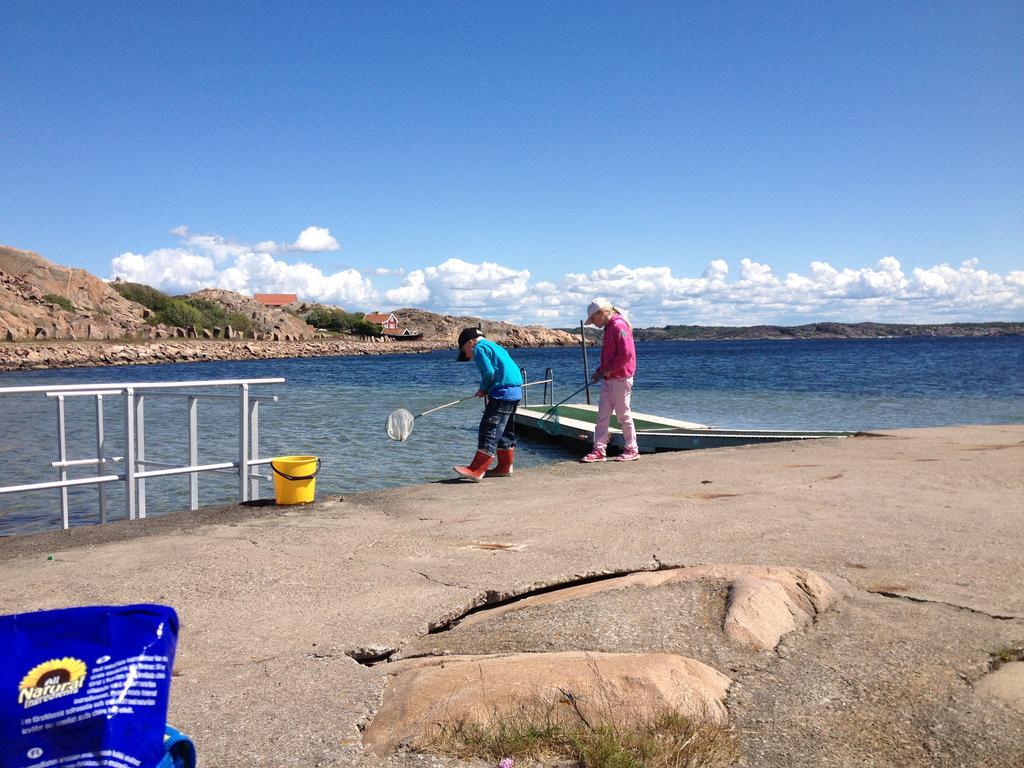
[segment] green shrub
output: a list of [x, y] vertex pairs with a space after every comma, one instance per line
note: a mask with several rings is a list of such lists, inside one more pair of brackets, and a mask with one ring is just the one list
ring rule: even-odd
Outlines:
[[326, 307], [318, 306], [312, 309], [305, 317], [305, 322], [317, 328], [323, 328], [333, 330], [338, 330], [336, 326], [339, 320], [335, 314], [341, 310], [332, 310]]
[[356, 315], [352, 321], [350, 327], [349, 332], [356, 335], [371, 336], [380, 335], [381, 329], [378, 325], [364, 320], [360, 317]]
[[74, 312], [75, 308], [71, 301], [68, 298], [61, 295], [51, 293], [44, 295], [43, 299], [48, 302], [56, 304], [66, 311], [70, 312]]
[[170, 299], [156, 314], [157, 321], [168, 325], [186, 328], [193, 325], [204, 327], [202, 312], [187, 301], [179, 298]]
[[183, 296], [171, 297], [147, 285], [125, 282], [115, 282], [110, 285], [127, 299], [134, 301], [152, 310], [154, 314], [147, 320], [151, 324], [163, 324], [185, 328], [195, 326], [201, 329], [230, 325], [234, 330], [247, 332], [252, 330], [252, 323], [249, 317], [242, 313], [228, 313], [224, 306], [216, 302], [206, 299]]
[[200, 313], [201, 317], [200, 324], [204, 326], [222, 326], [227, 324], [227, 311], [223, 306], [217, 303], [206, 299], [194, 298], [189, 298], [185, 296], [174, 297], [186, 302]]
[[159, 311], [171, 300], [169, 296], [149, 286], [141, 284], [128, 282], [114, 282], [109, 285], [124, 297], [140, 304], [154, 311]]
[[317, 306], [306, 315], [305, 322], [317, 328], [368, 336], [380, 334], [380, 329], [377, 325], [364, 320], [360, 314], [346, 312], [340, 309]]
[[250, 332], [253, 328], [251, 319], [247, 314], [235, 312], [227, 315], [226, 324], [231, 326], [234, 330], [244, 332]]

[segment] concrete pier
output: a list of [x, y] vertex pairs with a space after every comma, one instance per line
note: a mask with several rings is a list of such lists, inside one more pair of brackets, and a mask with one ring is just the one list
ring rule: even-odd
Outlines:
[[[744, 755], [741, 766], [956, 765], [1024, 765], [1024, 714], [973, 687], [991, 668], [991, 653], [1024, 640], [1024, 424], [895, 431], [873, 436], [644, 456], [639, 462], [584, 466], [569, 461], [477, 484], [447, 481], [380, 492], [325, 498], [308, 507], [225, 507], [143, 521], [0, 539], [0, 613], [90, 604], [158, 602], [178, 609], [182, 631], [172, 689], [171, 723], [193, 736], [203, 766], [299, 766], [444, 764], [446, 759], [406, 754], [377, 758], [363, 752], [360, 730], [378, 709], [388, 676], [386, 660], [477, 606], [604, 573], [716, 564], [783, 565], [812, 570], [829, 578], [845, 598], [806, 630], [785, 637], [778, 648], [723, 671], [733, 679], [727, 707]], [[591, 651], [661, 648], [667, 644], [661, 611], [672, 612], [672, 604], [640, 601], [634, 607], [596, 603], [588, 615]], [[553, 649], [564, 650], [578, 604], [556, 621], [538, 609], [494, 626], [488, 640], [531, 651], [544, 636]]]

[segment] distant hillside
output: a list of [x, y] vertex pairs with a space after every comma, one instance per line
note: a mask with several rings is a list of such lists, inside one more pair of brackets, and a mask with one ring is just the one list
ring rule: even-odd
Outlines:
[[503, 322], [485, 320], [475, 317], [442, 315], [414, 308], [404, 308], [393, 311], [401, 326], [417, 332], [422, 332], [424, 340], [456, 342], [459, 334], [465, 327], [480, 327], [487, 338], [508, 346], [562, 346], [578, 343], [578, 337], [564, 331], [552, 329], [537, 325], [521, 326]]
[[932, 324], [843, 323], [823, 322], [796, 326], [782, 326], [766, 325], [743, 327], [728, 327], [673, 325], [657, 328], [635, 329], [634, 336], [639, 340], [699, 340], [844, 338], [853, 339], [926, 336], [987, 336], [1024, 335], [1024, 323], [1007, 323], [1003, 322]]
[[[1024, 335], [1024, 322], [996, 322], [928, 324], [846, 323], [823, 322], [796, 326], [761, 325], [744, 327], [680, 325], [634, 329], [634, 338], [639, 341], [674, 341], [786, 339], [854, 339], [908, 337], [963, 337]], [[587, 327], [586, 332], [589, 341], [600, 341], [602, 331]], [[578, 341], [578, 329], [571, 329]]]

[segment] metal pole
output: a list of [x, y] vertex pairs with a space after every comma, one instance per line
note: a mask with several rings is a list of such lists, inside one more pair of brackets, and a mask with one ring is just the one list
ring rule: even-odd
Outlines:
[[248, 457], [249, 441], [248, 408], [249, 395], [248, 384], [240, 384], [239, 389], [239, 468], [239, 499], [241, 503], [249, 500], [249, 466]]
[[544, 386], [544, 392], [542, 402], [543, 405], [552, 405], [554, 401], [553, 386], [553, 371], [549, 366], [545, 371], [545, 377], [546, 382]]
[[[253, 461], [259, 459], [259, 400], [254, 398], [250, 400], [250, 419], [251, 441], [251, 450], [250, 454]], [[259, 477], [250, 477], [250, 499], [259, 499]]]
[[[188, 466], [198, 466], [198, 440], [197, 397], [191, 396], [188, 400]], [[198, 510], [198, 473], [192, 472], [189, 476], [189, 510]]]
[[586, 403], [591, 405], [590, 386], [590, 377], [586, 345], [585, 332], [585, 321], [581, 320], [580, 322], [581, 344], [583, 360], [585, 392], [586, 392]]
[[[58, 423], [58, 461], [67, 462], [65, 427], [65, 420], [64, 397], [60, 395], [57, 399]], [[69, 508], [67, 487], [61, 487], [60, 492], [62, 519], [62, 528], [69, 529]], [[68, 478], [66, 466], [60, 466], [58, 473], [58, 481], [65, 482]]]
[[521, 404], [524, 408], [528, 406], [528, 393], [529, 389], [524, 385], [528, 384], [528, 376], [525, 368], [521, 367], [519, 368], [521, 376], [524, 386], [522, 392], [523, 394]]
[[[103, 476], [105, 471], [105, 460], [104, 456], [105, 448], [104, 420], [103, 415], [103, 395], [99, 393], [96, 397], [96, 432], [97, 468], [97, 476]], [[107, 510], [104, 484], [97, 484], [98, 491], [100, 524], [107, 523]]]
[[135, 439], [135, 422], [134, 389], [128, 388], [124, 392], [125, 470], [124, 476], [126, 487], [125, 493], [127, 514], [129, 520], [136, 520]]
[[[138, 472], [145, 472], [146, 467], [144, 463], [145, 455], [144, 394], [139, 394], [136, 399], [136, 427], [137, 435], [136, 454], [138, 462], [136, 466]], [[143, 477], [137, 480], [138, 485], [137, 498], [137, 514], [139, 519], [144, 519], [146, 515], [146, 481]]]

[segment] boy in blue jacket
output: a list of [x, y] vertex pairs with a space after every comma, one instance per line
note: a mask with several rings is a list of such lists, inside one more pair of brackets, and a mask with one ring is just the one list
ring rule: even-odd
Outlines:
[[[482, 376], [476, 396], [485, 399], [485, 409], [479, 427], [477, 451], [470, 465], [452, 467], [457, 474], [477, 483], [484, 477], [507, 477], [513, 474], [514, 449], [516, 444], [514, 418], [522, 393], [523, 380], [518, 366], [501, 346], [486, 339], [478, 328], [465, 328], [459, 336], [459, 363], [473, 359]], [[497, 450], [498, 462], [497, 466], [488, 472], [488, 467]]]

